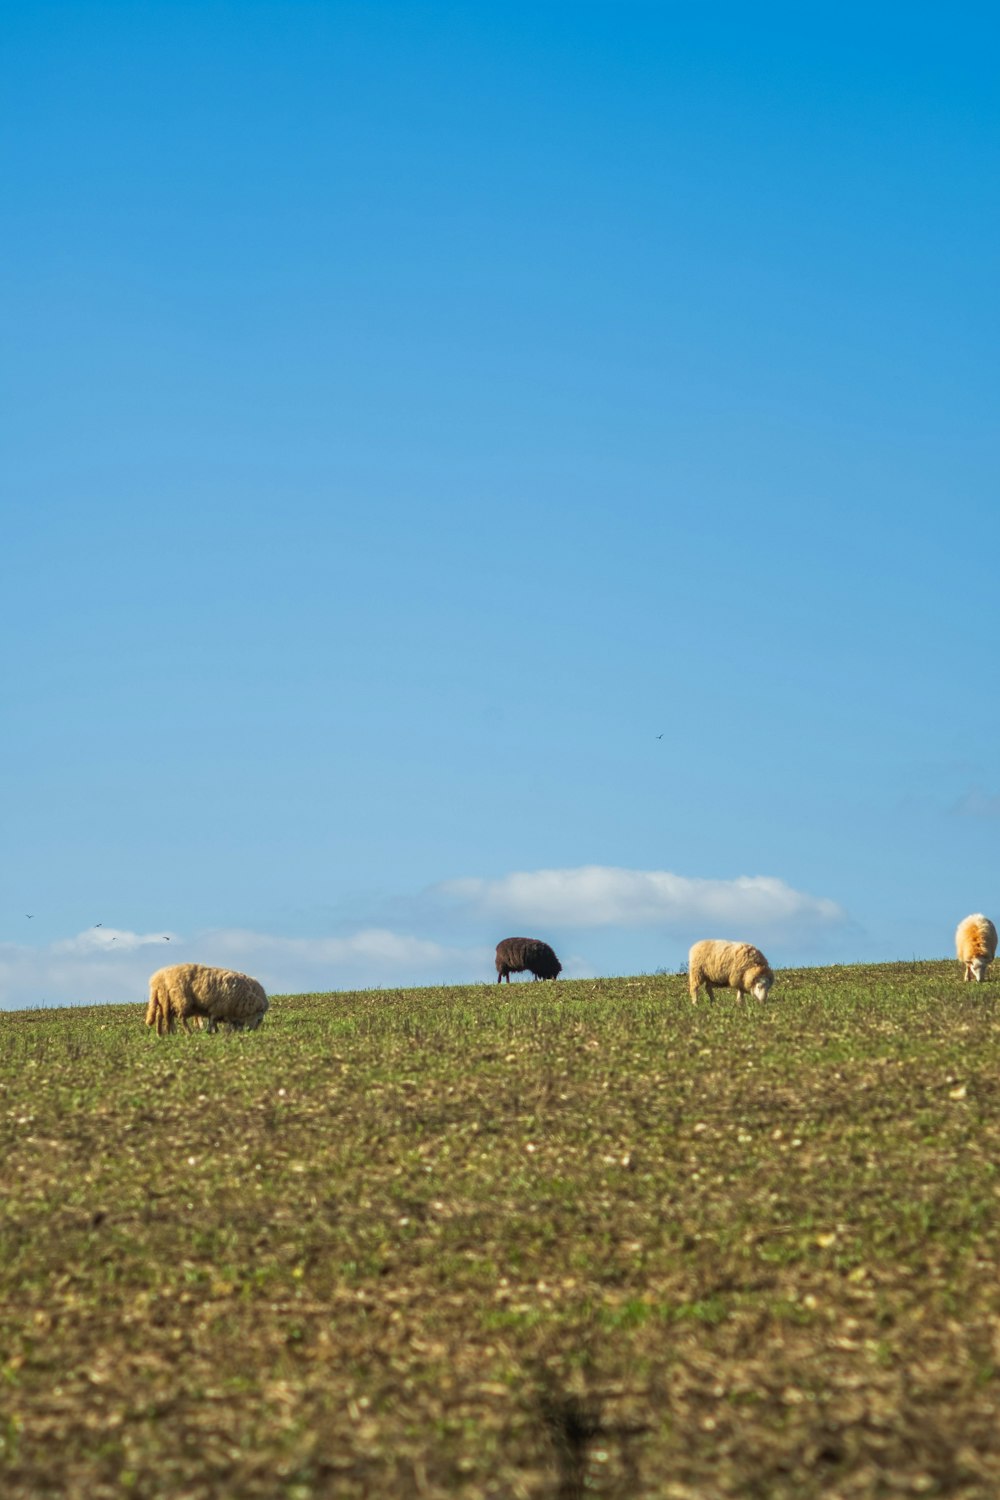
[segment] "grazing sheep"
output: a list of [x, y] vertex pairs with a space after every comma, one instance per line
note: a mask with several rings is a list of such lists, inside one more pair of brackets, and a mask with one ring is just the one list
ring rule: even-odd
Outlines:
[[690, 949], [688, 968], [689, 985], [692, 1001], [697, 1002], [699, 986], [704, 985], [710, 1000], [714, 999], [713, 986], [736, 989], [736, 1000], [742, 1000], [747, 992], [760, 1000], [765, 1000], [774, 981], [774, 975], [763, 954], [751, 944], [716, 940], [704, 940], [695, 943]]
[[269, 1006], [263, 987], [256, 980], [239, 972], [196, 964], [181, 964], [160, 969], [149, 980], [149, 999], [145, 1018], [147, 1026], [155, 1026], [158, 1035], [176, 1030], [178, 1019], [187, 1031], [189, 1018], [206, 1018], [208, 1031], [214, 1032], [221, 1022], [230, 1030], [258, 1028]]
[[989, 964], [995, 957], [997, 948], [997, 930], [992, 921], [980, 913], [968, 916], [959, 923], [955, 935], [957, 958], [964, 966], [963, 980], [981, 982]]
[[562, 966], [552, 948], [546, 943], [538, 939], [519, 937], [511, 937], [501, 941], [496, 949], [497, 984], [505, 977], [509, 985], [511, 972], [531, 971], [536, 980], [556, 979], [561, 971]]

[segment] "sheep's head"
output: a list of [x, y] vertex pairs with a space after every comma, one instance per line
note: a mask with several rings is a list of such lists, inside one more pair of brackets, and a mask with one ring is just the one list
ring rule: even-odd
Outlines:
[[987, 965], [989, 961], [984, 955], [978, 955], [969, 960], [969, 969], [973, 979], [977, 982], [981, 982], [984, 978]]
[[758, 1000], [766, 1000], [774, 981], [773, 975], [770, 971], [766, 970], [753, 970], [747, 977], [747, 986], [751, 994]]

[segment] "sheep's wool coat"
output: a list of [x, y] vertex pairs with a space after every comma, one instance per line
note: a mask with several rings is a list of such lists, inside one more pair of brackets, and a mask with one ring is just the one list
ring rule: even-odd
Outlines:
[[736, 989], [738, 998], [752, 991], [754, 985], [763, 979], [772, 985], [774, 976], [763, 953], [753, 945], [720, 940], [704, 940], [693, 944], [689, 954], [689, 985], [691, 996], [695, 1000], [699, 988], [704, 984], [711, 998], [713, 987]]
[[513, 937], [504, 939], [497, 945], [495, 961], [499, 983], [505, 976], [509, 982], [510, 972], [530, 971], [536, 979], [556, 979], [561, 971], [562, 966], [550, 945], [536, 938]]
[[205, 1018], [209, 1031], [214, 1031], [221, 1022], [235, 1029], [254, 1029], [259, 1026], [269, 1006], [265, 991], [258, 981], [240, 972], [194, 964], [181, 964], [160, 969], [150, 978], [146, 1025], [155, 1026], [158, 1035], [175, 1030], [178, 1020], [186, 1030], [191, 1018]]
[[970, 979], [981, 976], [996, 954], [998, 940], [996, 928], [991, 920], [980, 912], [967, 917], [958, 925], [955, 936], [957, 958], [965, 966], [964, 979]]

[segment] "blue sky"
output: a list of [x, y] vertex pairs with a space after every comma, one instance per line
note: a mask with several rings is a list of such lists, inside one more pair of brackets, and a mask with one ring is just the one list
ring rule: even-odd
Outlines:
[[140, 998], [150, 970], [181, 957], [248, 968], [276, 990], [491, 979], [493, 945], [513, 930], [549, 938], [573, 975], [676, 969], [700, 936], [749, 937], [781, 964], [941, 956], [966, 912], [1000, 913], [1000, 774], [996, 696], [998, 116], [997, 23], [986, 7], [694, 7], [647, 3], [47, 4], [5, 6], [1, 107], [5, 201], [3, 690], [0, 1006]]

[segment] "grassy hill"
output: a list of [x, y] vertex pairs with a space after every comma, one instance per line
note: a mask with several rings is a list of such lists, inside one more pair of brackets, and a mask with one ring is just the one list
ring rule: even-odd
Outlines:
[[641, 1497], [996, 1496], [1000, 1491], [1000, 985], [962, 985], [954, 962], [783, 971], [767, 1005], [690, 1004], [682, 976], [278, 997], [259, 1033], [154, 1038], [138, 1005], [0, 1014], [0, 1489], [6, 1497], [289, 1496]]

